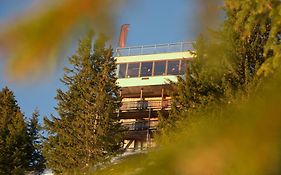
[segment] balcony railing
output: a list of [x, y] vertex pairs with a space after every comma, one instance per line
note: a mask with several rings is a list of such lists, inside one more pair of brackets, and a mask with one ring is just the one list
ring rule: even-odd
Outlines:
[[176, 43], [161, 44], [149, 45], [137, 46], [121, 48], [117, 48], [116, 51], [115, 55], [118, 57], [119, 56], [125, 56], [144, 55], [153, 54], [162, 53], [181, 52], [194, 50], [193, 47], [193, 42], [180, 42]]
[[148, 100], [150, 101], [144, 100], [141, 100], [137, 101], [128, 101], [122, 102], [121, 111], [133, 110], [137, 110], [154, 109], [158, 109], [169, 108], [171, 105], [171, 100]]
[[150, 129], [150, 130], [154, 130], [156, 129], [159, 122], [154, 120], [150, 121], [145, 120], [143, 121], [127, 122], [123, 122], [122, 125], [123, 126], [130, 131], [138, 131]]

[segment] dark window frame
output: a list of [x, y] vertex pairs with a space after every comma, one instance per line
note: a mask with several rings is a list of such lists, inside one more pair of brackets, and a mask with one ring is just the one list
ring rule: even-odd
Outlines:
[[[166, 76], [167, 74], [167, 60], [156, 60], [158, 61], [153, 61], [154, 63], [153, 72], [153, 76]], [[155, 63], [158, 62], [165, 62], [165, 65], [164, 72], [162, 75], [158, 74], [160, 75], [155, 75]]]
[[[140, 77], [140, 76], [141, 62], [129, 62], [128, 64], [127, 62], [127, 67], [126, 78], [136, 78]], [[131, 64], [138, 64], [139, 65], [138, 70], [138, 75], [136, 76], [131, 77], [130, 75], [130, 77], [128, 76], [129, 70], [129, 65]]]
[[[119, 78], [126, 78], [127, 74], [128, 63], [119, 63], [118, 77]], [[125, 65], [125, 72], [124, 77], [120, 77], [120, 75], [121, 65]]]
[[[140, 77], [152, 77], [153, 75], [153, 61], [144, 61], [146, 62], [141, 62], [140, 69]], [[143, 64], [145, 63], [151, 63], [151, 70], [150, 75], [143, 75]]]
[[[178, 59], [174, 59], [176, 60], [167, 60], [167, 75], [179, 75], [180, 71], [180, 66], [179, 68], [180, 64], [180, 60]], [[169, 62], [178, 62], [177, 65], [177, 71], [174, 73], [168, 71], [170, 71], [169, 66]]]
[[[180, 62], [180, 66], [179, 75], [185, 75], [186, 71], [187, 73], [188, 67], [188, 63], [189, 61], [185, 59], [181, 59]], [[184, 63], [184, 68], [183, 66]], [[185, 70], [182, 70], [183, 69]]]

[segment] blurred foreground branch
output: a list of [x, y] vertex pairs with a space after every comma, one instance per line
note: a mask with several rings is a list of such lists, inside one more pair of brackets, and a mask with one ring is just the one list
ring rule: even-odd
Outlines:
[[8, 21], [0, 26], [0, 49], [5, 58], [8, 58], [8, 65], [7, 69], [9, 77], [16, 80], [21, 80], [31, 75], [36, 78], [39, 75], [46, 74], [46, 71], [50, 72], [55, 66], [58, 61], [58, 55], [68, 43], [67, 42], [75, 32], [79, 32], [88, 31], [84, 29], [90, 27], [97, 31], [101, 31], [108, 35], [112, 35], [114, 27], [114, 14], [123, 1], [124, 0], [116, 0], [113, 2], [110, 0], [85, 0], [81, 1], [77, 0], [65, 0], [60, 2], [54, 1], [44, 2], [42, 1], [17, 17]]

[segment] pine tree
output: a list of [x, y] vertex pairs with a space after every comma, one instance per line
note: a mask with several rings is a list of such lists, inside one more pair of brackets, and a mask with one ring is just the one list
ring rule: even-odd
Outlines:
[[217, 104], [221, 103], [225, 101], [225, 91], [226, 85], [221, 71], [218, 71], [218, 66], [210, 64], [209, 55], [206, 54], [209, 49], [207, 43], [201, 35], [194, 46], [196, 51], [194, 52], [195, 58], [188, 64], [184, 77], [180, 76], [177, 78], [177, 82], [170, 82], [172, 89], [170, 93], [172, 100], [172, 105], [168, 117], [160, 116], [160, 121], [159, 128], [161, 134], [169, 134], [169, 132], [176, 130], [179, 123], [186, 119], [189, 115], [189, 113], [206, 108], [216, 103]]
[[[228, 17], [228, 21], [235, 32], [240, 34], [241, 39], [245, 42], [249, 42], [253, 44], [254, 39], [259, 39], [263, 40], [261, 43], [257, 41], [257, 44], [261, 44], [262, 48], [261, 56], [263, 56], [265, 62], [258, 71], [258, 75], [264, 74], [267, 75], [271, 73], [275, 69], [280, 66], [280, 61], [281, 47], [280, 43], [281, 39], [281, 24], [280, 20], [281, 16], [280, 9], [281, 11], [281, 4], [280, 0], [261, 0], [257, 1], [251, 0], [243, 0], [239, 1], [231, 0], [225, 0], [225, 11]], [[260, 36], [257, 38], [258, 34]]]
[[64, 172], [77, 168], [81, 170], [86, 170], [89, 166], [94, 165], [105, 160], [119, 151], [121, 146], [121, 136], [119, 131], [121, 126], [118, 118], [115, 112], [120, 106], [120, 98], [118, 95], [118, 88], [116, 85], [116, 78], [115, 71], [116, 67], [115, 60], [112, 55], [112, 48], [105, 48], [104, 38], [99, 37], [92, 49], [92, 35], [80, 41], [79, 47], [76, 54], [68, 59], [73, 68], [64, 68], [65, 72], [62, 82], [68, 87], [67, 91], [58, 90], [56, 98], [58, 102], [57, 111], [60, 117], [51, 116], [50, 120], [46, 118], [44, 120], [49, 136], [44, 146], [44, 153], [46, 160], [47, 166], [57, 173]]
[[[271, 36], [272, 24], [270, 15], [268, 14], [262, 19], [247, 15], [255, 12], [248, 12], [244, 9], [248, 9], [250, 4], [254, 5], [254, 8], [259, 7], [256, 1], [247, 0], [241, 1], [226, 0], [225, 5], [226, 18], [221, 28], [218, 31], [209, 33], [208, 41], [200, 36], [195, 45], [195, 57], [190, 66], [184, 78], [179, 77], [177, 83], [171, 83], [174, 89], [172, 95], [172, 109], [168, 118], [161, 117], [160, 127], [162, 128], [163, 132], [172, 130], [176, 128], [177, 122], [189, 116], [189, 113], [198, 110], [203, 110], [214, 104], [231, 103], [234, 101], [248, 99], [249, 94], [253, 93], [257, 88], [260, 81], [259, 73], [267, 63], [266, 60], [272, 57], [273, 52], [268, 52], [268, 44]], [[251, 18], [254, 21], [246, 21]], [[249, 28], [245, 28], [245, 20], [246, 24]], [[244, 7], [244, 2], [247, 5]], [[241, 99], [234, 99], [237, 97]]]
[[33, 113], [31, 118], [28, 123], [28, 131], [30, 146], [30, 151], [29, 156], [30, 154], [30, 159], [29, 170], [35, 174], [38, 174], [43, 172], [45, 168], [45, 164], [44, 166], [45, 161], [43, 156], [42, 153], [43, 136], [40, 133], [42, 129], [39, 123], [39, 111], [37, 108]]
[[22, 114], [13, 94], [6, 86], [0, 93], [0, 174], [7, 175], [11, 174], [12, 175], [19, 175], [24, 174], [28, 171], [30, 158], [29, 151], [30, 147], [29, 146], [29, 139], [27, 131], [27, 126], [25, 122], [23, 114]]

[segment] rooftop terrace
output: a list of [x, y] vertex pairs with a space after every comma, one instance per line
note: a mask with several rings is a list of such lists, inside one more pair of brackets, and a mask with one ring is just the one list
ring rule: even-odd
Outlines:
[[117, 48], [115, 53], [117, 57], [127, 56], [144, 55], [154, 54], [165, 53], [179, 52], [190, 51], [194, 50], [193, 47], [193, 43], [195, 42], [178, 42], [176, 43], [159, 44], [151, 45], [146, 45], [129, 47], [121, 48]]

